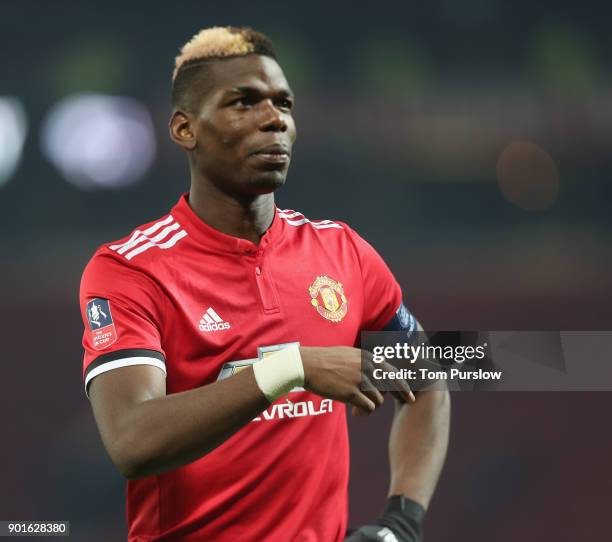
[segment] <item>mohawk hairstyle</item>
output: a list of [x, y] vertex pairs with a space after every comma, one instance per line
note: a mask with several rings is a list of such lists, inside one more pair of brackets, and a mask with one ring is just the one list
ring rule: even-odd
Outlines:
[[210, 84], [209, 75], [207, 68], [211, 61], [227, 59], [253, 54], [257, 54], [277, 58], [271, 40], [263, 34], [247, 27], [239, 27], [228, 26], [203, 29], [182, 47], [179, 54], [175, 59], [175, 65], [172, 77], [172, 103], [174, 107], [190, 108], [194, 106], [195, 93], [201, 95]]

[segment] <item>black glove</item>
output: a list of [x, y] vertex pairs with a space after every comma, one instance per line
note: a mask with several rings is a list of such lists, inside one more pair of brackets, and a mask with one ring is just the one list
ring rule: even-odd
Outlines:
[[420, 542], [422, 538], [422, 523], [425, 513], [424, 508], [416, 502], [398, 494], [389, 498], [383, 512], [374, 525], [365, 525], [345, 538], [343, 542]]

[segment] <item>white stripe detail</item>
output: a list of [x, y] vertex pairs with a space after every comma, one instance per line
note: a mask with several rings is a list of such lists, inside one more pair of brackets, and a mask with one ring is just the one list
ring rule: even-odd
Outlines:
[[[303, 213], [297, 211], [289, 210], [282, 210], [278, 209], [280, 218], [289, 218], [304, 217]], [[308, 222], [310, 222], [313, 224], [320, 224], [331, 223], [334, 221], [328, 220], [315, 221], [311, 221], [308, 219], [304, 219]]]
[[143, 235], [140, 237], [120, 248], [116, 251], [120, 254], [123, 254], [138, 244], [142, 242], [147, 240], [154, 243], [160, 241], [168, 235], [172, 231], [176, 230], [180, 228], [180, 224], [176, 222], [175, 223], [165, 228], [159, 233], [155, 236], [151, 238], [147, 236]]
[[[331, 223], [334, 221], [328, 220], [312, 221], [304, 217], [297, 221], [293, 221], [287, 220], [288, 223], [300, 225], [304, 223], [308, 223], [309, 222], [313, 224], [324, 224]], [[293, 213], [289, 214], [279, 213], [279, 217], [287, 219], [292, 218], [299, 216], [304, 216], [300, 213]]]
[[209, 324], [213, 324], [214, 322], [212, 318], [206, 313], [203, 314], [203, 319]]
[[344, 228], [340, 225], [335, 223], [325, 224], [317, 224], [313, 223], [312, 226], [317, 229], [337, 228], [342, 229]]
[[284, 218], [294, 218], [298, 216], [303, 216], [303, 214], [299, 212], [295, 212], [288, 210], [284, 211], [280, 211], [278, 215]]
[[129, 240], [125, 242], [120, 244], [112, 245], [109, 248], [112, 250], [116, 250], [132, 242], [140, 235], [149, 235], [153, 233], [163, 226], [173, 221], [174, 219], [171, 214], [165, 219], [160, 221], [154, 224], [150, 227], [143, 231], [136, 229], [133, 233]]
[[163, 243], [158, 243], [150, 241], [132, 250], [125, 255], [126, 259], [130, 260], [137, 255], [147, 250], [152, 247], [157, 247], [161, 249], [166, 249], [170, 248], [176, 244], [183, 237], [187, 236], [187, 232], [185, 230], [181, 230], [174, 235], [167, 241]]
[[157, 367], [163, 371], [166, 376], [166, 370], [165, 363], [157, 358], [147, 357], [131, 357], [129, 358], [124, 358], [105, 363], [97, 367], [87, 374], [85, 382], [85, 391], [88, 398], [88, 385], [91, 380], [102, 373], [118, 368], [137, 365], [149, 365]]
[[212, 307], [209, 307], [207, 311], [206, 311], [215, 321], [215, 322], [219, 323], [224, 322], [214, 310]]
[[[289, 209], [277, 209], [279, 217], [284, 219], [289, 224], [293, 226], [298, 226], [309, 223], [313, 227], [317, 229], [336, 228], [343, 229], [342, 226], [330, 220], [312, 221], [307, 218], [300, 212]], [[296, 220], [289, 220], [293, 218], [299, 218]]]
[[279, 217], [283, 218], [287, 223], [293, 226], [299, 226], [308, 223], [313, 227], [317, 229], [335, 228], [344, 229], [341, 225], [337, 224], [330, 220], [317, 221], [313, 222], [306, 218], [303, 218], [299, 220], [291, 220], [279, 213]]

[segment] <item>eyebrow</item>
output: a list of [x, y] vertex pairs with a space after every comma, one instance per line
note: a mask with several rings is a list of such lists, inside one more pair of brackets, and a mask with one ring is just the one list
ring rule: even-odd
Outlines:
[[[245, 86], [234, 87], [226, 91], [226, 94], [263, 94], [262, 90], [257, 87], [245, 85]], [[293, 94], [290, 89], [280, 89], [275, 93], [285, 97], [295, 98]]]

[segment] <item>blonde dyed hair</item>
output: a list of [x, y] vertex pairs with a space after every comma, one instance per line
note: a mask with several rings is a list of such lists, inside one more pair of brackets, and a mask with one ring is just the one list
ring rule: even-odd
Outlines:
[[181, 49], [179, 54], [175, 59], [175, 65], [172, 77], [173, 82], [182, 68], [193, 65], [198, 61], [217, 58], [216, 59], [254, 54], [264, 54], [276, 58], [271, 42], [266, 36], [247, 27], [237, 27], [228, 26], [224, 27], [212, 27], [201, 30], [188, 41]]

